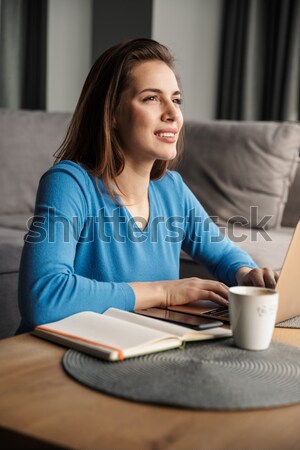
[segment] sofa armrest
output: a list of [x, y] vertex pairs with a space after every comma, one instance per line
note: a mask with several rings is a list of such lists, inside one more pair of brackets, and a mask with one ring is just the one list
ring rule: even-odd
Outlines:
[[300, 219], [300, 157], [299, 159], [298, 166], [295, 179], [290, 189], [286, 206], [284, 212], [282, 222], [282, 226], [287, 227], [295, 227]]

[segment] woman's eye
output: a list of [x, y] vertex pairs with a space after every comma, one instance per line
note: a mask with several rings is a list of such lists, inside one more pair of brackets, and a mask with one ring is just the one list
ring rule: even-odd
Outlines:
[[145, 101], [154, 101], [158, 100], [157, 96], [150, 96], [146, 98]]
[[181, 105], [183, 102], [182, 98], [176, 98], [172, 100], [174, 101], [173, 102], [176, 104]]
[[[155, 95], [153, 96], [149, 96], [144, 99], [145, 102], [159, 102], [159, 97]], [[175, 98], [171, 100], [174, 101], [172, 102], [178, 105], [181, 105], [183, 101], [182, 102], [182, 98]]]

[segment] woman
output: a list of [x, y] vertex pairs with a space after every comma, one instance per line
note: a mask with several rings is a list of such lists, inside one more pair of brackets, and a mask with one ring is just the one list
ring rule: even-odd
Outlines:
[[[173, 64], [173, 59], [166, 47], [150, 39], [136, 39], [115, 46], [108, 50], [96, 61], [86, 80], [66, 137], [58, 153], [56, 164], [42, 176], [38, 190], [34, 223], [26, 237], [20, 268], [19, 297], [23, 331], [31, 329], [37, 324], [53, 321], [84, 310], [102, 312], [111, 307], [129, 310], [181, 304], [200, 299], [209, 299], [221, 304], [227, 304], [227, 285], [246, 284], [274, 287], [276, 275], [269, 269], [258, 269], [250, 257], [222, 235], [178, 174], [169, 170], [179, 157], [182, 125], [181, 94]], [[205, 280], [194, 278], [179, 280], [179, 257], [181, 247], [199, 263], [205, 264], [220, 281]]]

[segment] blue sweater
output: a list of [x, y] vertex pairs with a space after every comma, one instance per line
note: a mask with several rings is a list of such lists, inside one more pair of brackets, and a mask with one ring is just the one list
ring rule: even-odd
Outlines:
[[22, 317], [21, 331], [32, 329], [35, 325], [57, 320], [78, 312], [88, 310], [100, 313], [111, 307], [132, 311], [135, 305], [135, 293], [128, 283], [135, 281], [175, 280], [179, 278], [179, 260], [181, 248], [200, 264], [204, 264], [216, 278], [230, 285], [236, 284], [235, 273], [241, 266], [256, 267], [252, 259], [221, 234], [218, 228], [210, 219], [201, 205], [177, 172], [168, 172], [159, 180], [151, 181], [149, 186], [150, 220], [143, 230], [137, 218], [133, 218], [126, 207], [117, 205], [108, 194], [101, 180], [93, 178], [78, 164], [68, 161], [63, 161], [50, 168], [41, 178], [37, 194], [35, 216], [32, 226], [26, 235], [21, 261], [19, 283], [19, 305]]

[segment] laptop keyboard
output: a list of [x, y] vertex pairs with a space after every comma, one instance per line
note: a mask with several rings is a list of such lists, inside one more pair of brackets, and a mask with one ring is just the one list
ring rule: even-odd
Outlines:
[[225, 306], [224, 307], [220, 307], [216, 309], [205, 312], [205, 314], [204, 315], [208, 317], [211, 316], [216, 317], [221, 319], [221, 318], [229, 320], [229, 308]]

